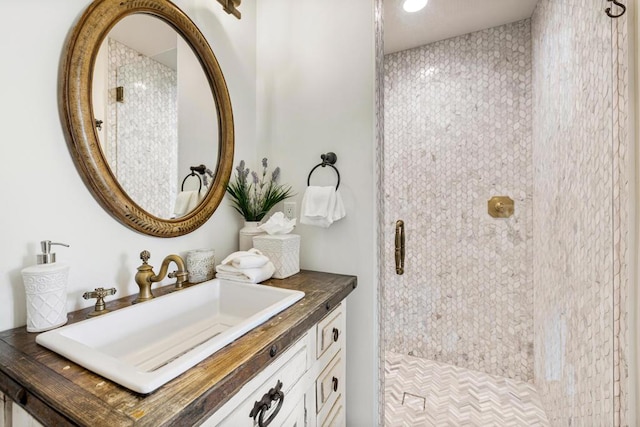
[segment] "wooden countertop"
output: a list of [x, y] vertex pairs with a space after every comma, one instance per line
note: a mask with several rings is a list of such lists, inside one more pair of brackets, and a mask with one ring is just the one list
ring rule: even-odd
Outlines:
[[[203, 421], [219, 408], [248, 381], [274, 360], [269, 350], [276, 345], [278, 356], [338, 304], [356, 287], [357, 277], [309, 271], [304, 271], [284, 280], [273, 279], [264, 283], [276, 287], [305, 291], [303, 299], [150, 394], [141, 396], [94, 373], [35, 343], [35, 333], [27, 333], [25, 326], [0, 333], [0, 391], [22, 406], [44, 425], [129, 426], [153, 426], [196, 425]], [[107, 302], [107, 308], [112, 310], [128, 306], [136, 295]], [[84, 320], [93, 307], [69, 313], [69, 324]], [[168, 292], [172, 285], [153, 290], [156, 296]]]

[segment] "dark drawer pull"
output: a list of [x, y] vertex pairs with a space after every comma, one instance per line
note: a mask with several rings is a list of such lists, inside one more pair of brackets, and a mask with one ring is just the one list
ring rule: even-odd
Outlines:
[[333, 328], [332, 332], [333, 334], [333, 341], [336, 342], [338, 341], [339, 335], [339, 330], [337, 328]]
[[25, 389], [24, 388], [20, 388], [15, 394], [15, 395], [13, 400], [18, 403], [22, 405], [26, 405], [27, 403], [28, 395]]
[[[284, 398], [284, 392], [281, 390], [283, 385], [281, 381], [278, 380], [276, 387], [270, 389], [269, 392], [264, 395], [260, 401], [256, 401], [252, 410], [249, 415], [255, 421], [258, 416], [258, 427], [267, 427], [272, 422], [279, 412], [283, 404]], [[264, 419], [265, 414], [271, 407], [272, 403], [277, 401], [278, 403], [276, 408], [266, 421]]]
[[339, 381], [338, 378], [334, 377], [332, 379], [332, 383], [333, 391], [337, 393]]

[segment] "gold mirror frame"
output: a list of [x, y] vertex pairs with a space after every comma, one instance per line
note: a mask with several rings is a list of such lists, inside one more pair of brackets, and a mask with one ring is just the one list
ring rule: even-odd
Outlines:
[[[190, 233], [205, 223], [215, 211], [224, 196], [233, 166], [234, 136], [232, 108], [228, 91], [222, 71], [208, 43], [196, 25], [176, 6], [168, 0], [95, 0], [84, 12], [68, 37], [61, 65], [59, 84], [59, 107], [69, 149], [79, 173], [93, 195], [103, 208], [124, 225], [144, 234], [160, 237], [174, 237]], [[151, 215], [135, 203], [123, 189], [109, 167], [99, 143], [92, 106], [92, 82], [94, 65], [99, 48], [112, 27], [125, 16], [142, 13], [157, 17], [173, 27], [191, 47], [201, 64], [210, 86], [218, 112], [218, 162], [210, 189], [204, 199], [195, 209], [179, 219], [164, 219]]]

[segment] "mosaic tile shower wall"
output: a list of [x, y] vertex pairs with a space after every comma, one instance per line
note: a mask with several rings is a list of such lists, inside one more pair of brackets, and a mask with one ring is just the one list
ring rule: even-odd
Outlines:
[[[531, 237], [532, 233], [531, 92], [531, 37], [529, 19], [385, 56], [384, 128], [386, 260], [384, 297], [386, 305], [385, 339], [387, 351], [412, 355], [519, 380], [531, 381], [533, 377], [533, 299]], [[394, 259], [393, 229], [396, 219], [404, 219], [407, 229], [406, 275], [397, 276], [390, 260]], [[509, 195], [516, 203], [515, 215], [508, 219], [494, 219], [487, 214], [487, 201], [494, 195]]]
[[624, 67], [612, 54], [625, 49], [617, 46], [616, 25], [604, 14], [602, 1], [540, 0], [532, 20], [534, 100], [533, 104], [534, 224], [534, 313], [535, 382], [552, 426], [581, 425], [623, 425], [625, 405], [614, 401], [626, 388], [624, 361], [618, 345], [625, 342], [626, 267], [625, 263], [628, 187], [626, 183], [626, 131], [619, 132], [625, 125], [626, 83], [622, 83], [622, 98], [618, 98], [619, 70], [624, 74]]
[[630, 110], [629, 99], [633, 97], [630, 93], [629, 70], [628, 19], [631, 15], [627, 14], [613, 21], [613, 45], [614, 49], [613, 64], [614, 83], [613, 88], [613, 114], [614, 202], [613, 206], [614, 250], [614, 369], [614, 426], [630, 426], [638, 421], [633, 419], [630, 408], [634, 407], [629, 395], [635, 384], [630, 380], [629, 369], [629, 359], [631, 339], [629, 325], [630, 315], [633, 311], [633, 299], [629, 298], [631, 270], [634, 266], [627, 261], [628, 253], [633, 244], [630, 229], [630, 209], [631, 195], [629, 182], [634, 175], [633, 168], [629, 163], [629, 155], [631, 143], [629, 136], [629, 124], [628, 115]]
[[115, 89], [109, 90], [106, 152], [109, 163], [125, 191], [140, 206], [153, 215], [163, 218], [171, 218], [177, 194], [176, 188], [178, 167], [177, 100], [177, 72], [170, 68], [112, 39], [109, 39], [109, 88], [124, 86], [125, 101], [121, 103], [116, 101]]

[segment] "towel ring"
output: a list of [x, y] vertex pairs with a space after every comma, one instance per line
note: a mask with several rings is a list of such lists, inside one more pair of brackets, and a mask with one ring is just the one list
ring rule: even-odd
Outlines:
[[193, 176], [197, 177], [199, 182], [199, 188], [198, 192], [200, 192], [202, 188], [202, 180], [200, 176], [194, 172], [193, 171], [185, 177], [182, 182], [181, 189], [181, 191], [184, 191], [184, 186], [187, 179]]
[[189, 174], [183, 179], [181, 187], [181, 191], [184, 191], [184, 185], [188, 178], [194, 176], [198, 178], [199, 182], [199, 188], [198, 192], [202, 191], [201, 190], [203, 185], [202, 176], [204, 176], [206, 185], [206, 176], [203, 175], [206, 173], [210, 174], [213, 177], [211, 173], [203, 163], [198, 166], [190, 166], [191, 173]]
[[334, 169], [337, 175], [337, 180], [336, 191], [339, 187], [340, 183], [340, 174], [338, 170], [334, 165], [337, 161], [337, 157], [335, 153], [330, 152], [321, 155], [322, 162], [317, 165], [313, 167], [308, 176], [307, 185], [310, 186], [310, 179], [313, 172], [319, 167], [324, 167], [328, 166]]

